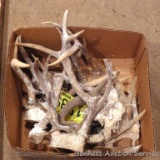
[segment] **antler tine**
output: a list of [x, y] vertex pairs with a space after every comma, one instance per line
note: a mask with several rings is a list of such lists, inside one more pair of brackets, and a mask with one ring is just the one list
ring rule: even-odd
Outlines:
[[[48, 74], [47, 76], [48, 70], [48, 64], [51, 56], [49, 55], [46, 60], [44, 67], [43, 73], [43, 77], [44, 83], [48, 91], [52, 92], [50, 89], [52, 88], [49, 88], [49, 84], [47, 83], [49, 83], [48, 78]], [[48, 93], [47, 91], [46, 95]]]
[[84, 31], [85, 30], [82, 30], [78, 32], [69, 36], [67, 39], [67, 41], [71, 41], [74, 40], [74, 39], [79, 37]]
[[39, 59], [39, 58], [32, 54], [31, 55], [34, 59], [36, 62], [37, 60], [42, 70], [44, 70], [44, 67], [42, 63]]
[[133, 81], [131, 85], [129, 93], [127, 97], [128, 104], [129, 103], [131, 103], [133, 99], [135, 88], [137, 80], [137, 76], [136, 76]]
[[118, 137], [119, 136], [124, 132], [129, 129], [135, 124], [142, 118], [146, 111], [147, 110], [143, 110], [143, 111], [131, 120], [125, 123], [121, 129], [120, 127], [120, 129], [115, 136], [114, 135], [112, 139]]
[[[29, 68], [30, 66], [30, 65], [20, 61], [17, 59], [18, 55], [18, 48], [15, 44], [14, 48], [13, 59], [11, 62], [12, 69], [14, 67], [25, 68]], [[19, 40], [21, 39], [21, 36], [18, 36], [16, 39], [16, 43], [20, 41]]]
[[29, 68], [30, 66], [30, 65], [22, 62], [15, 58], [11, 61], [11, 65], [13, 69], [15, 67], [24, 68]]
[[[67, 35], [71, 37], [70, 40], [74, 40], [75, 43], [79, 44], [80, 47], [82, 47], [82, 45], [77, 39], [78, 36], [84, 32], [84, 30], [82, 30], [74, 34], [68, 29], [67, 28], [67, 33], [70, 35]], [[48, 22], [44, 22], [44, 24], [51, 24], [55, 26], [60, 32], [62, 32], [62, 28], [58, 23], [47, 21]], [[86, 46], [86, 42], [84, 38], [83, 40], [84, 42], [84, 46]]]
[[49, 24], [54, 25], [57, 31], [62, 38], [62, 27], [57, 23], [49, 21], [45, 21], [45, 22], [40, 23], [43, 24]]
[[[16, 46], [14, 46], [14, 49], [13, 58], [16, 58], [17, 60], [18, 54], [18, 47]], [[21, 40], [21, 36], [18, 36], [16, 39], [15, 43], [19, 42]]]
[[[30, 66], [30, 65], [19, 61], [17, 58], [18, 54], [17, 56], [18, 52], [18, 47], [19, 46], [15, 45], [14, 52], [14, 57], [11, 62], [11, 66], [12, 68], [18, 76], [24, 83], [27, 89], [28, 93], [28, 104], [34, 104], [36, 100], [35, 99], [36, 90], [34, 89], [30, 80], [28, 76], [24, 73], [23, 72], [20, 68], [29, 68]], [[20, 39], [20, 37], [17, 37], [16, 41], [17, 43]]]
[[[20, 46], [18, 47], [21, 54], [25, 61], [29, 64], [31, 68], [33, 67], [33, 63], [32, 60], [31, 60], [23, 46]], [[19, 41], [17, 42], [22, 42], [22, 36], [19, 36]]]
[[68, 35], [67, 30], [68, 32], [67, 26], [68, 12], [68, 10], [66, 10], [64, 14], [62, 28], [63, 35], [66, 40], [66, 42], [69, 42], [81, 35], [84, 31], [85, 30], [83, 30], [71, 35]]
[[53, 50], [40, 45], [28, 43], [20, 43], [16, 42], [15, 45], [26, 47], [38, 50], [46, 53], [56, 58], [58, 58], [58, 55], [59, 51], [55, 51]]
[[79, 46], [72, 46], [72, 47], [63, 53], [59, 58], [57, 58], [59, 59], [54, 62], [48, 65], [49, 66], [53, 66], [61, 62], [67, 58], [72, 55], [78, 50]]
[[63, 17], [62, 29], [64, 36], [65, 36], [69, 35], [67, 33], [67, 24], [68, 14], [68, 10], [66, 10]]

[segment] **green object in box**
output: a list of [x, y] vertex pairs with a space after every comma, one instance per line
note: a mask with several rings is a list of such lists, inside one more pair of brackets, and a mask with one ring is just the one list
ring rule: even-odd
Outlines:
[[[71, 111], [66, 117], [66, 120], [69, 121], [73, 121], [77, 123], [81, 123], [83, 119], [83, 110], [88, 107], [85, 105], [81, 105], [83, 106], [78, 106], [76, 107], [72, 110]], [[67, 93], [63, 91], [61, 91], [61, 93], [59, 101], [59, 106], [57, 108], [57, 112], [61, 112], [60, 111], [65, 105], [66, 104], [73, 99], [74, 99], [74, 97], [68, 93]]]

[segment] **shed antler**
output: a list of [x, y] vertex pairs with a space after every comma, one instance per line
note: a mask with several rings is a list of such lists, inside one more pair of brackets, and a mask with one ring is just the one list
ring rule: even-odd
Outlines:
[[[11, 62], [11, 66], [12, 68], [18, 76], [24, 83], [27, 89], [28, 93], [28, 104], [32, 104], [31, 105], [35, 103], [36, 100], [35, 99], [36, 90], [34, 88], [28, 76], [24, 73], [23, 72], [21, 69], [22, 68], [29, 68], [30, 66], [31, 65], [22, 62], [17, 59], [18, 47], [19, 46], [15, 46], [14, 51], [14, 57]], [[16, 42], [16, 44], [19, 40], [19, 37], [17, 37]]]

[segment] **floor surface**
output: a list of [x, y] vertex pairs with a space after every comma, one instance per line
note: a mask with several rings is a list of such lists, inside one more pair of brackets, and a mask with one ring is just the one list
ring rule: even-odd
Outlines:
[[[3, 41], [2, 74], [2, 79], [1, 83], [3, 86], [3, 79], [5, 62], [7, 53], [7, 47], [10, 36], [13, 30], [20, 27], [33, 26], [40, 26], [41, 22], [46, 21], [50, 21], [61, 22], [63, 14], [66, 9], [69, 9], [69, 25], [76, 26], [100, 27], [113, 29], [135, 31], [143, 33], [146, 37], [147, 41], [149, 56], [149, 69], [151, 84], [151, 93], [153, 108], [154, 129], [156, 140], [156, 145], [155, 143], [156, 150], [160, 150], [160, 116], [159, 118], [160, 110], [160, 97], [159, 99], [160, 87], [159, 83], [160, 75], [160, 30], [160, 0], [113, 0], [109, 1], [105, 0], [67, 0], [46, 0], [48, 1], [40, 0], [6, 0], [5, 17], [3, 37], [4, 37]], [[10, 147], [7, 140], [6, 135], [5, 126], [4, 129], [4, 133], [0, 140], [3, 139], [3, 156], [3, 160], [22, 160]], [[0, 124], [3, 125], [3, 109], [1, 106], [1, 120]], [[25, 160], [33, 160], [38, 158], [25, 158]], [[160, 159], [155, 157], [148, 157], [147, 159]]]

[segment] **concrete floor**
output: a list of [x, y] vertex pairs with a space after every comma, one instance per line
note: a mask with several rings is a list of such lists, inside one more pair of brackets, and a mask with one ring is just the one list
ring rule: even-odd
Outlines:
[[[5, 60], [6, 58], [8, 41], [11, 34], [13, 30], [20, 27], [33, 26], [39, 26], [41, 22], [46, 21], [50, 21], [61, 22], [63, 14], [66, 9], [69, 9], [69, 25], [76, 26], [101, 27], [122, 30], [126, 30], [135, 31], [143, 33], [146, 37], [148, 46], [149, 58], [149, 68], [151, 83], [151, 93], [153, 108], [154, 130], [155, 132], [156, 142], [155, 146], [157, 151], [160, 151], [160, 125], [159, 127], [160, 121], [159, 115], [160, 111], [160, 99], [159, 97], [160, 87], [159, 83], [160, 73], [159, 69], [160, 65], [160, 57], [156, 55], [160, 55], [160, 0], [114, 0], [110, 1], [104, 0], [67, 0], [50, 0], [46, 1], [42, 0], [11, 0], [6, 0], [5, 20], [4, 25], [3, 55], [2, 62], [2, 76], [4, 73]], [[22, 160], [10, 147], [7, 140], [6, 135], [5, 126], [4, 128], [3, 140], [3, 160]], [[157, 157], [151, 157], [145, 159], [160, 159]], [[0, 116], [3, 116], [3, 108], [1, 107], [2, 112]], [[32, 158], [24, 158], [28, 160]], [[3, 78], [1, 83], [3, 84]], [[1, 119], [1, 124], [3, 122]]]

